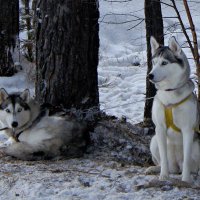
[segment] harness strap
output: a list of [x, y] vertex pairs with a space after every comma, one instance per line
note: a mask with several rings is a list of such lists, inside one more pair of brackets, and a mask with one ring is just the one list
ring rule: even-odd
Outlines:
[[167, 128], [171, 128], [175, 131], [177, 132], [181, 132], [181, 130], [174, 124], [173, 119], [172, 107], [167, 108], [166, 106], [165, 111], [165, 116], [166, 126]]
[[0, 131], [6, 130], [10, 128], [7, 127], [3, 127], [5, 128], [1, 128]]
[[[166, 126], [167, 128], [171, 128], [176, 132], [181, 132], [181, 129], [176, 126], [173, 121], [173, 112], [172, 112], [173, 110], [171, 109], [175, 108], [189, 100], [192, 96], [192, 94], [190, 94], [190, 95], [186, 97], [186, 98], [179, 102], [175, 104], [168, 106], [164, 106], [165, 112], [165, 118]], [[194, 128], [195, 131], [199, 132], [199, 128]]]

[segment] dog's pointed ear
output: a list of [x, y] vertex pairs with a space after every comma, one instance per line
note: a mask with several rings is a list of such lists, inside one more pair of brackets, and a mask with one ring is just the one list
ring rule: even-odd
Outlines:
[[0, 103], [1, 103], [7, 99], [9, 95], [8, 95], [7, 91], [3, 88], [1, 88], [0, 91]]
[[23, 101], [28, 102], [29, 102], [30, 98], [30, 93], [29, 89], [25, 89], [20, 95], [20, 97]]
[[181, 52], [181, 48], [177, 41], [176, 41], [175, 37], [171, 37], [169, 40], [169, 48], [177, 55], [179, 55]]
[[154, 55], [156, 50], [157, 49], [158, 49], [160, 45], [159, 44], [153, 36], [152, 35], [150, 39], [151, 49], [152, 55]]

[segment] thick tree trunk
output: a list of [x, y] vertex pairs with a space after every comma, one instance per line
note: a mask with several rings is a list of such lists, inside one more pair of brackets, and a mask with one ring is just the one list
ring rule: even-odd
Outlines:
[[16, 36], [18, 35], [19, 31], [19, 4], [18, 0], [11, 0], [7, 1], [3, 0], [0, 0], [0, 45], [0, 76], [12, 76], [14, 73], [14, 66], [11, 52], [11, 48], [15, 49], [16, 41]]
[[[163, 24], [163, 23], [160, 0], [145, 0], [145, 13], [146, 31], [147, 51], [147, 67], [148, 65], [147, 72], [148, 75], [152, 68], [152, 58], [150, 42], [150, 37], [153, 35], [160, 44], [164, 44]], [[151, 117], [151, 111], [152, 107], [153, 99], [147, 99], [153, 97], [154, 97], [156, 93], [156, 90], [153, 84], [146, 77], [146, 98], [144, 112], [144, 125], [147, 126], [151, 125], [152, 122]]]
[[99, 39], [98, 34], [99, 29], [98, 20], [99, 16], [98, 5], [98, 0], [48, 0], [37, 0], [37, 6], [38, 24], [36, 36], [36, 55], [37, 69], [36, 92], [36, 97], [41, 103], [46, 102], [51, 104], [68, 108], [72, 107], [86, 109], [84, 108], [98, 107], [99, 101], [97, 75]]

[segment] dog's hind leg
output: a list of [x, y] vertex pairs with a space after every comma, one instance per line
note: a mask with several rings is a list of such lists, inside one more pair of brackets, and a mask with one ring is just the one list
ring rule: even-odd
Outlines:
[[152, 155], [152, 159], [155, 165], [160, 165], [160, 156], [158, 146], [156, 135], [151, 139], [150, 148], [150, 150]]
[[146, 169], [145, 174], [156, 174], [160, 173], [161, 168], [160, 167], [160, 157], [159, 152], [158, 145], [157, 141], [156, 136], [153, 136], [153, 137], [150, 144], [150, 150], [152, 155], [152, 159], [154, 163], [157, 166], [152, 166]]

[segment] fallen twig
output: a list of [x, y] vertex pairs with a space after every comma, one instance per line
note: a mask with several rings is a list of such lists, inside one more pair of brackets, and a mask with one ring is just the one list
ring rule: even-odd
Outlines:
[[161, 181], [157, 179], [154, 179], [150, 181], [149, 182], [144, 184], [138, 185], [135, 186], [135, 190], [138, 190], [150, 188], [158, 188], [167, 187], [171, 187], [172, 190], [174, 188], [172, 187], [185, 188], [198, 189], [199, 191], [200, 187], [200, 186], [193, 185], [189, 183], [179, 180], [179, 179], [172, 178], [170, 179], [165, 181]]

